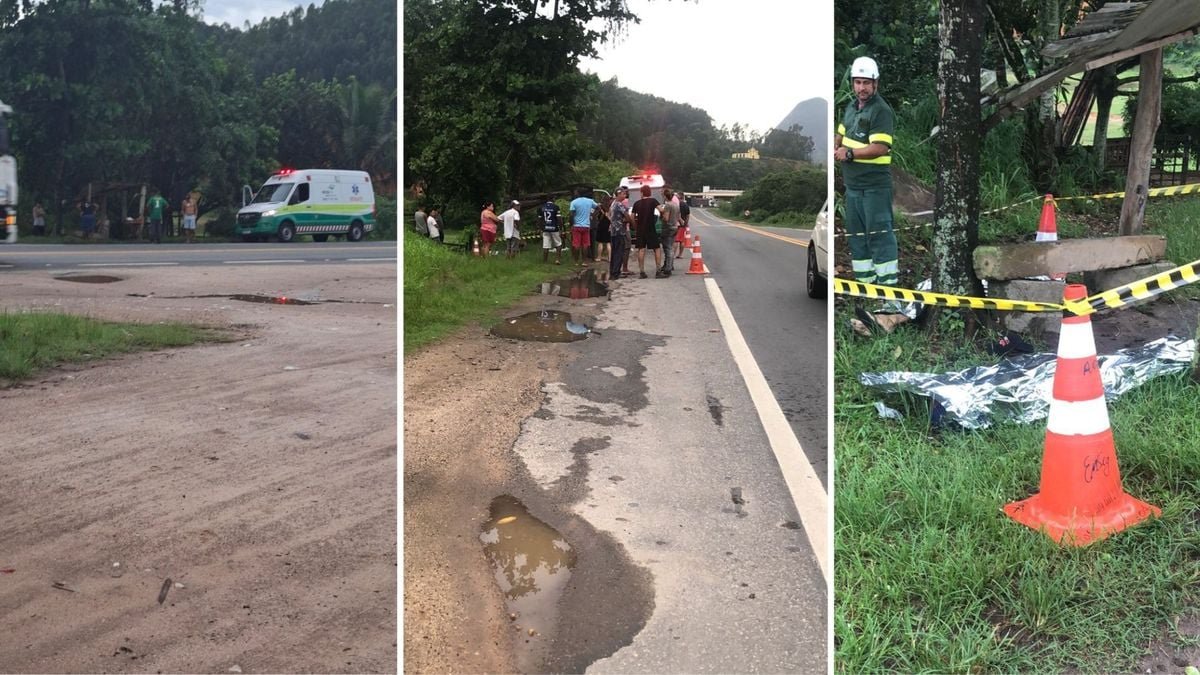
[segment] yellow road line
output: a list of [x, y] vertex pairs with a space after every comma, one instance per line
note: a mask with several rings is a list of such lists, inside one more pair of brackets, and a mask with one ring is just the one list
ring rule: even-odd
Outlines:
[[759, 229], [730, 222], [728, 224], [733, 227], [764, 236], [776, 239], [800, 246], [805, 247], [809, 245], [808, 241], [787, 237]]

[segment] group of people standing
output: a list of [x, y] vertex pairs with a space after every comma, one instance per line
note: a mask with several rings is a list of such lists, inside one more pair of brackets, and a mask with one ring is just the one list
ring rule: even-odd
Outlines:
[[[619, 188], [614, 196], [607, 196], [599, 203], [579, 191], [570, 206], [572, 260], [579, 265], [586, 264], [591, 246], [591, 234], [594, 224], [596, 232], [596, 260], [609, 262], [610, 279], [630, 274], [629, 263], [631, 250], [638, 249], [639, 278], [648, 278], [645, 269], [646, 249], [653, 251], [657, 279], [669, 277], [673, 271], [672, 244], [676, 250], [675, 259], [682, 256], [691, 209], [670, 187], [664, 188], [662, 203], [652, 196], [652, 190], [647, 186], [641, 188], [641, 199], [631, 204], [627, 188]], [[543, 260], [547, 261], [550, 250], [556, 251], [556, 264], [560, 263], [563, 244], [560, 209], [547, 195], [539, 211], [543, 235]]]
[[417, 233], [424, 235], [444, 243], [444, 228], [440, 209], [436, 208], [431, 208], [427, 214], [424, 208], [419, 206], [414, 215], [414, 222]]
[[[599, 203], [579, 189], [569, 204], [565, 222], [560, 208], [549, 195], [542, 195], [538, 209], [538, 225], [542, 232], [543, 262], [548, 262], [551, 250], [555, 253], [555, 264], [562, 264], [562, 252], [569, 241], [573, 263], [583, 266], [590, 260], [609, 263], [610, 279], [631, 274], [629, 267], [632, 250], [638, 250], [638, 275], [648, 279], [645, 266], [646, 250], [653, 251], [656, 278], [668, 278], [674, 270], [673, 260], [681, 258], [687, 241], [690, 209], [685, 199], [669, 187], [664, 187], [662, 203], [655, 198], [649, 186], [640, 189], [641, 198], [631, 204], [628, 188], [619, 188], [614, 196], [606, 196]], [[521, 202], [513, 199], [506, 210], [497, 215], [494, 201], [483, 202], [479, 217], [480, 253], [488, 257], [502, 232], [508, 258], [515, 258], [521, 249]], [[437, 209], [418, 209], [415, 215], [415, 226], [418, 233], [444, 241], [444, 229]]]
[[[157, 189], [153, 189], [144, 206], [144, 222], [148, 223], [147, 236], [154, 243], [160, 243], [164, 234], [164, 220], [169, 217], [170, 204]], [[195, 193], [188, 193], [180, 203], [181, 226], [186, 243], [194, 243], [198, 216], [198, 201]], [[101, 206], [87, 196], [75, 204], [80, 216], [80, 231], [84, 239], [89, 239], [97, 230], [97, 216]], [[43, 236], [47, 234], [46, 223], [46, 211], [41, 201], [36, 201], [32, 210], [32, 235]]]
[[619, 188], [615, 197], [606, 201], [603, 218], [607, 221], [612, 240], [612, 258], [610, 262], [610, 278], [630, 274], [629, 267], [630, 254], [636, 247], [640, 279], [648, 278], [645, 268], [646, 250], [652, 251], [655, 263], [655, 278], [669, 278], [674, 270], [673, 260], [681, 258], [688, 235], [690, 208], [685, 200], [668, 186], [663, 189], [663, 202], [657, 201], [648, 185], [640, 188], [641, 198], [630, 204], [628, 188]]

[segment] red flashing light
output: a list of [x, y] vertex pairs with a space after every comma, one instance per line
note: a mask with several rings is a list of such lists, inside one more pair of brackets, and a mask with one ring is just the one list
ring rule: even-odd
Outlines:
[[287, 176], [293, 174], [295, 169], [285, 168], [279, 171], [277, 175], [282, 176]]

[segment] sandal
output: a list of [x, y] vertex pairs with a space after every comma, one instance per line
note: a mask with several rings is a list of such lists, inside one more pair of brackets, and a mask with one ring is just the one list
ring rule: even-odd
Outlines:
[[858, 321], [862, 326], [857, 326], [852, 322], [852, 328], [861, 335], [867, 336], [883, 334], [887, 332], [875, 319], [875, 317], [860, 306], [854, 308], [855, 315]]

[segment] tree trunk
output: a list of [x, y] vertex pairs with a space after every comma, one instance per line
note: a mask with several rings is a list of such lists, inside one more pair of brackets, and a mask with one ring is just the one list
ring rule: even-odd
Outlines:
[[938, 86], [941, 114], [938, 145], [934, 237], [933, 246], [937, 265], [933, 282], [935, 290], [961, 295], [979, 295], [981, 288], [972, 266], [972, 252], [978, 240], [981, 115], [979, 92], [984, 20], [984, 0], [964, 0], [960, 2], [942, 2], [940, 8]]
[[1096, 82], [1096, 96], [1097, 118], [1093, 141], [1093, 150], [1097, 167], [1100, 171], [1104, 170], [1106, 163], [1106, 150], [1109, 120], [1112, 102], [1115, 96], [1117, 88], [1116, 74], [1114, 69], [1110, 66], [1104, 68]]
[[1140, 61], [1139, 89], [1133, 137], [1131, 141], [1125, 193], [1119, 224], [1119, 233], [1124, 236], [1141, 233], [1149, 183], [1150, 168], [1153, 156], [1154, 138], [1158, 127], [1161, 110], [1161, 93], [1163, 64], [1161, 48], [1141, 54]]

